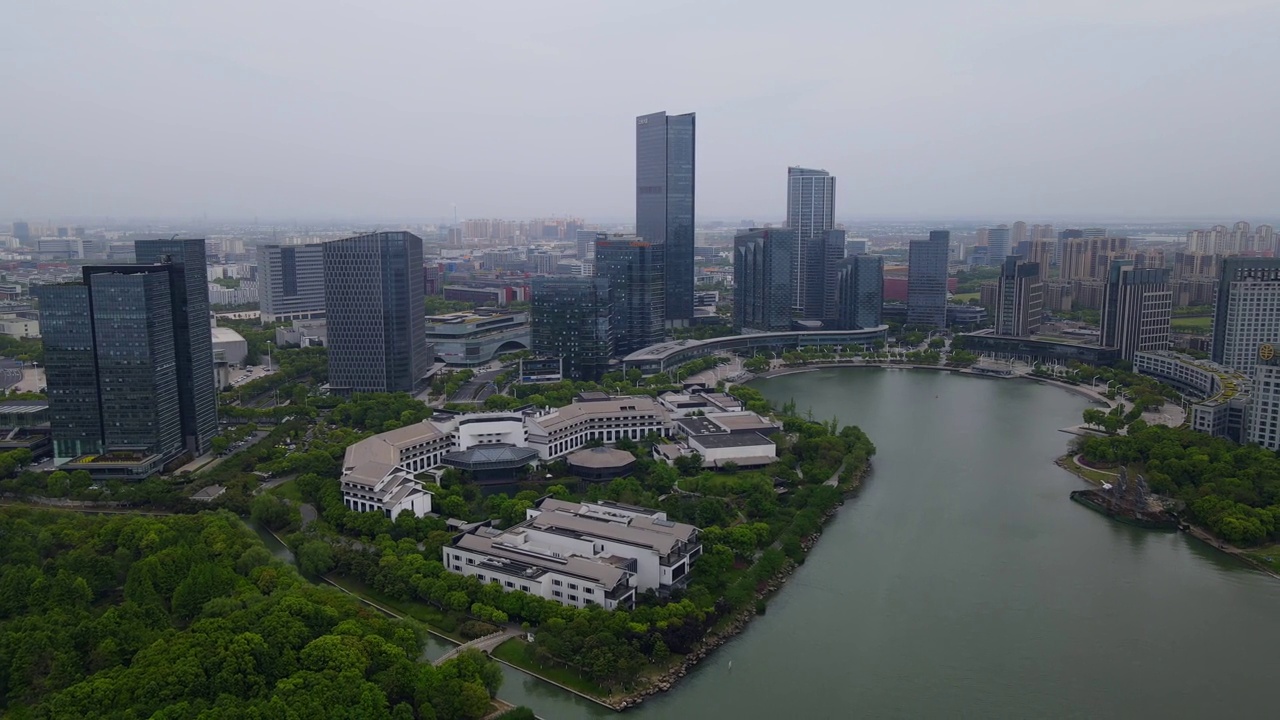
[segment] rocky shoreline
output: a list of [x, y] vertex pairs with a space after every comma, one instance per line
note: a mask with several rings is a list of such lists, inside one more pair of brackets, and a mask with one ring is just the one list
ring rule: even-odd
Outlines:
[[[680, 664], [655, 678], [647, 687], [627, 695], [620, 699], [606, 703], [618, 712], [638, 706], [648, 697], [671, 690], [700, 662], [708, 657], [717, 649], [744, 631], [757, 614], [753, 603], [749, 607], [737, 613], [723, 630], [704, 638], [694, 650], [685, 656]], [[765, 600], [781, 589], [799, 566], [794, 561], [788, 560], [781, 570], [754, 596], [756, 601]], [[845, 498], [823, 516], [822, 521], [823, 526], [835, 516], [846, 501], [858, 490], [870, 467], [870, 462], [845, 491]], [[801, 545], [806, 554], [816, 545], [822, 534], [821, 530], [802, 539]]]

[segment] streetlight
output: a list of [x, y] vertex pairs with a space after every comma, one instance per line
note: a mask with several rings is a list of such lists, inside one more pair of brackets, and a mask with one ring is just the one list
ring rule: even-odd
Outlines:
[[1103, 376], [1094, 376], [1091, 380], [1091, 386], [1092, 388], [1096, 388], [1096, 380]]

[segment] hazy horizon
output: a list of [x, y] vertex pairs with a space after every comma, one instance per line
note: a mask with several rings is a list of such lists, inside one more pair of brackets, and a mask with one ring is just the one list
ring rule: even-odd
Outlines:
[[1274, 40], [1280, 0], [1082, 0], [1063, 6], [980, 0], [963, 4], [918, 0], [899, 3], [653, 2], [640, 5], [590, 2], [448, 4], [393, 2], [364, 7], [325, 2], [225, 3], [190, 8], [149, 0], [110, 8], [87, 2], [12, 4], [1, 58], [12, 71], [0, 83], [7, 108], [0, 125], [0, 221], [79, 217], [334, 220], [388, 218], [458, 218], [574, 216], [627, 223], [634, 213], [634, 117], [659, 110], [698, 113], [698, 219], [775, 221], [784, 215], [786, 166], [824, 167], [838, 177], [836, 213], [839, 218], [1045, 222], [1065, 218], [1102, 221], [1262, 222], [1279, 215], [1271, 196], [1280, 185], [1280, 149], [1271, 126], [1280, 104], [1269, 80], [1280, 54]]

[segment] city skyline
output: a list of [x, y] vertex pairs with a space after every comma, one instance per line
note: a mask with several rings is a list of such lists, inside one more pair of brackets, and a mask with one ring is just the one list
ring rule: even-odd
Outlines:
[[[931, 1], [926, 8], [831, 7], [824, 27], [787, 34], [789, 15], [766, 3], [735, 3], [732, 13], [682, 12], [680, 25], [671, 25], [669, 4], [505, 6], [495, 23], [481, 7], [405, 8], [375, 13], [319, 3], [303, 14], [284, 7], [151, 8], [147, 23], [37, 3], [13, 9], [15, 32], [0, 57], [22, 69], [0, 87], [21, 111], [0, 118], [0, 131], [23, 140], [6, 149], [0, 165], [0, 217], [37, 219], [55, 215], [191, 217], [452, 217], [455, 205], [467, 216], [529, 216], [554, 211], [599, 218], [627, 218], [633, 169], [627, 126], [637, 114], [659, 107], [694, 108], [702, 117], [703, 142], [698, 155], [701, 219], [782, 215], [770, 176], [789, 164], [825, 167], [859, 200], [841, 212], [853, 217], [1065, 217], [1200, 218], [1271, 215], [1269, 190], [1280, 183], [1280, 169], [1267, 120], [1279, 102], [1261, 89], [1277, 52], [1268, 40], [1279, 14], [1273, 3], [1172, 1], [1151, 12], [1146, 1], [1080, 3], [1053, 11], [1002, 3], [985, 13]], [[687, 47], [688, 53], [653, 60], [607, 51], [632, 42], [636, 32]], [[375, 51], [332, 56], [329, 41], [376, 34], [383, 38]], [[777, 50], [768, 57], [738, 58], [742, 40], [766, 34]], [[797, 49], [819, 42], [833, 49], [831, 62], [812, 68]], [[477, 50], [486, 58], [463, 69], [429, 60]], [[995, 112], [987, 97], [1016, 95], [1015, 112]], [[395, 113], [368, 114], [370, 103], [395, 105]], [[1222, 113], [1227, 106], [1249, 106], [1250, 114]]]

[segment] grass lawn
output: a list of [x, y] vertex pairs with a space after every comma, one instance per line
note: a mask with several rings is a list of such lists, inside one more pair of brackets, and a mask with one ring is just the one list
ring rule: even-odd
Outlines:
[[957, 293], [952, 296], [952, 302], [959, 303], [966, 303], [970, 300], [976, 300], [980, 299], [980, 292], [973, 292], [971, 293]]
[[297, 486], [295, 479], [291, 479], [268, 491], [277, 496], [299, 503], [303, 503], [303, 499]]
[[1099, 485], [1112, 482], [1116, 479], [1117, 476], [1082, 466], [1075, 462], [1074, 457], [1067, 455], [1062, 458], [1063, 466], [1070, 471], [1089, 481]]
[[530, 644], [519, 638], [513, 638], [503, 643], [492, 652], [493, 656], [531, 673], [548, 679], [582, 693], [600, 698], [608, 698], [610, 694], [592, 682], [582, 677], [569, 668], [554, 666], [542, 667], [527, 657], [526, 651]]
[[355, 579], [337, 574], [330, 574], [328, 577], [340, 586], [357, 595], [362, 596], [401, 615], [411, 618], [429, 626], [433, 630], [460, 643], [466, 641], [455, 632], [459, 621], [450, 615], [439, 610], [433, 606], [413, 601], [400, 601], [386, 597]]
[[1276, 572], [1280, 572], [1280, 544], [1275, 545], [1264, 546], [1245, 552], [1245, 555]]
[[1183, 332], [1204, 334], [1210, 331], [1213, 319], [1212, 316], [1195, 316], [1191, 317], [1176, 317], [1172, 318], [1171, 323], [1172, 330]]

